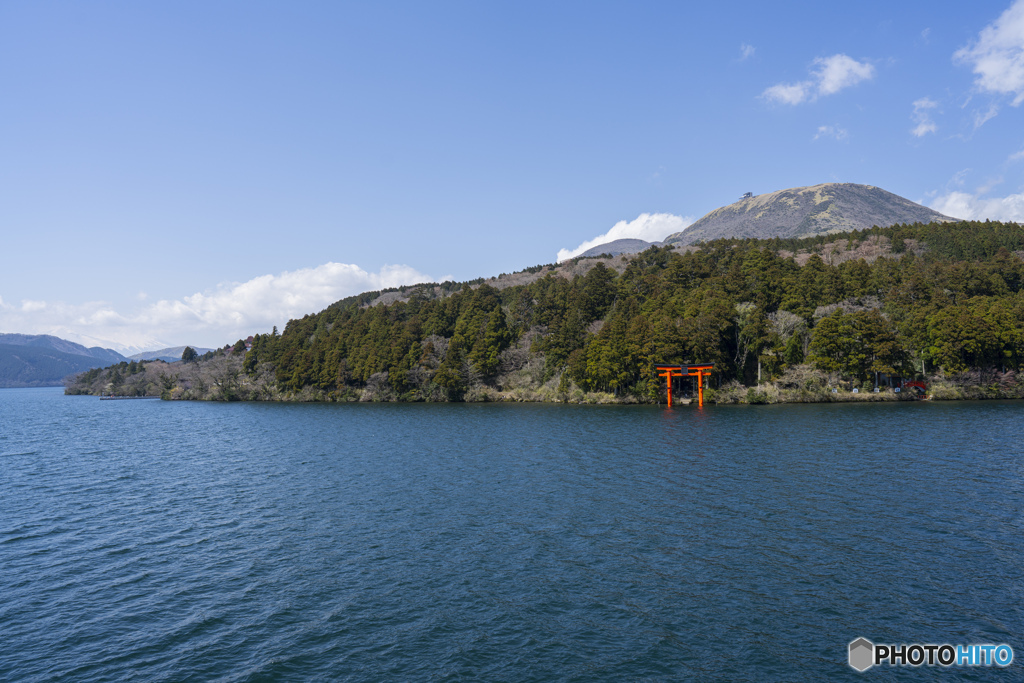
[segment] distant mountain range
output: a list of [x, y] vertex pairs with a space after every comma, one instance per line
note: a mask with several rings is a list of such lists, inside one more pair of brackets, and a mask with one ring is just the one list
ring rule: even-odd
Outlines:
[[735, 203], [712, 211], [684, 230], [666, 237], [664, 243], [683, 245], [729, 237], [766, 239], [775, 237], [796, 238], [870, 228], [874, 226], [886, 227], [901, 223], [925, 223], [957, 220], [877, 187], [848, 183], [827, 183], [806, 187], [793, 188], [760, 195], [745, 196]]
[[88, 348], [80, 344], [50, 335], [28, 335], [22, 334], [0, 333], [0, 345], [23, 346], [52, 350], [71, 355], [84, 356], [103, 361], [108, 365], [126, 360], [125, 356], [111, 349], [96, 347]]
[[65, 376], [97, 367], [105, 367], [127, 359], [113, 350], [96, 347], [89, 348], [73, 342], [49, 335], [0, 334], [0, 387], [60, 386]]
[[125, 356], [153, 349], [157, 349], [169, 346], [167, 342], [156, 338], [140, 330], [124, 328], [118, 331], [116, 340], [90, 334], [64, 326], [57, 326], [41, 332], [47, 334], [77, 343], [87, 347], [100, 347], [114, 350]]
[[[33, 335], [0, 333], [0, 388], [61, 386], [66, 376], [99, 367], [104, 367], [130, 360], [164, 360], [169, 362], [180, 361], [184, 346], [167, 348], [126, 357], [114, 350], [98, 347], [88, 347], [51, 335]], [[193, 347], [200, 355], [210, 350], [202, 347]]]
[[61, 386], [63, 377], [97, 367], [104, 367], [112, 364], [91, 357], [64, 353], [45, 348], [0, 344], [0, 388], [40, 387], [45, 386]]

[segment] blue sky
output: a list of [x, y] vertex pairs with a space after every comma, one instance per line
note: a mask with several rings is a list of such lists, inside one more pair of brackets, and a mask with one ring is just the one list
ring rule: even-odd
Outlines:
[[428, 279], [484, 277], [556, 260], [605, 235], [658, 239], [741, 195], [834, 181], [872, 184], [963, 218], [1024, 219], [1024, 2], [692, 3], [485, 3], [45, 2], [0, 2], [0, 332], [49, 333], [126, 350], [185, 343], [217, 347], [364, 290]]

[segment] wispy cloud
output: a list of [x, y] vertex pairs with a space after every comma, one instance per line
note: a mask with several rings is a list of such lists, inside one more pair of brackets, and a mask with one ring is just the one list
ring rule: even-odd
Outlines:
[[0, 330], [37, 334], [64, 331], [78, 336], [109, 340], [120, 348], [140, 350], [151, 340], [160, 339], [171, 345], [188, 343], [209, 346], [218, 346], [255, 332], [268, 331], [275, 325], [282, 326], [290, 319], [318, 311], [338, 300], [361, 292], [437, 280], [406, 265], [387, 265], [377, 272], [369, 272], [355, 265], [330, 262], [316, 267], [260, 276], [242, 283], [225, 283], [210, 291], [197, 293], [177, 299], [160, 300], [130, 311], [120, 311], [104, 301], [70, 304], [59, 302], [23, 301], [19, 306], [0, 300]]
[[1004, 177], [1000, 175], [996, 176], [990, 177], [984, 181], [981, 185], [977, 187], [976, 192], [978, 196], [986, 195], [994, 189], [1004, 183]]
[[744, 61], [754, 55], [756, 50], [754, 46], [744, 43], [740, 45], [740, 56], [739, 61]]
[[1014, 162], [1024, 160], [1024, 147], [1022, 149], [1010, 155], [1007, 160], [1009, 162]]
[[981, 127], [985, 123], [996, 116], [998, 114], [999, 108], [996, 103], [992, 103], [986, 111], [977, 110], [974, 114], [974, 128], [976, 129]]
[[762, 93], [762, 97], [772, 102], [784, 104], [795, 105], [813, 99], [814, 87], [813, 81], [803, 81], [797, 83], [779, 84], [769, 87]]
[[[1016, 0], [997, 20], [983, 29], [974, 43], [964, 47], [954, 53], [954, 61], [968, 65], [976, 76], [975, 87], [981, 92], [1013, 96], [1012, 105], [1017, 106], [1024, 102], [1024, 0]], [[996, 114], [994, 110], [990, 114], [975, 125], [980, 125]]]
[[938, 197], [929, 204], [930, 207], [948, 216], [968, 220], [994, 220], [1018, 222], [1024, 222], [1024, 193], [1010, 195], [1005, 197], [983, 197], [978, 194], [954, 191]]
[[911, 133], [917, 137], [922, 137], [930, 133], [935, 133], [937, 130], [937, 126], [931, 117], [930, 111], [938, 106], [938, 103], [926, 97], [913, 102], [913, 111], [911, 118], [916, 124]]
[[875, 71], [874, 66], [867, 62], [859, 62], [844, 54], [837, 54], [829, 57], [815, 59], [809, 79], [793, 83], [781, 83], [767, 88], [761, 95], [764, 99], [777, 103], [793, 105], [814, 101], [819, 97], [834, 94], [842, 90], [874, 77]]
[[572, 258], [596, 246], [620, 239], [634, 238], [652, 242], [659, 241], [673, 233], [681, 231], [693, 223], [694, 219], [665, 213], [651, 214], [644, 213], [632, 221], [619, 221], [607, 232], [584, 242], [574, 249], [560, 249], [556, 257], [558, 262]]
[[973, 169], [969, 168], [964, 168], [954, 174], [951, 178], [947, 186], [954, 185], [959, 187], [963, 187], [969, 175]]
[[838, 141], [845, 140], [848, 136], [848, 130], [836, 126], [824, 125], [818, 127], [817, 131], [813, 139], [816, 140], [823, 138], [832, 138]]

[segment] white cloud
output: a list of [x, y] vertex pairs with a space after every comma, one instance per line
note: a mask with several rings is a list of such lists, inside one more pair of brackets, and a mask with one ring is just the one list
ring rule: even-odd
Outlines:
[[927, 134], [937, 132], [937, 125], [926, 116], [925, 115], [924, 120], [919, 121], [915, 127], [910, 132], [917, 137], [922, 137]]
[[975, 86], [983, 92], [1014, 96], [1012, 103], [1014, 107], [1024, 102], [1024, 0], [1017, 0], [996, 20], [981, 31], [975, 44], [962, 48], [953, 54], [954, 61], [969, 65], [976, 75]]
[[560, 249], [556, 257], [558, 262], [572, 258], [596, 246], [620, 239], [640, 239], [651, 242], [658, 242], [673, 233], [681, 231], [694, 222], [692, 218], [663, 213], [655, 214], [644, 213], [632, 221], [619, 221], [609, 231], [590, 240], [584, 242], [574, 249]]
[[988, 219], [1001, 221], [1024, 222], [1024, 193], [1012, 195], [1000, 198], [985, 198], [978, 195], [955, 191], [938, 197], [930, 203], [930, 207], [946, 215], [966, 220], [984, 220]]
[[370, 273], [355, 265], [331, 262], [315, 267], [257, 277], [243, 283], [224, 283], [211, 291], [198, 293], [178, 299], [156, 301], [133, 311], [121, 312], [104, 302], [69, 304], [58, 302], [24, 301], [20, 307], [0, 305], [0, 330], [33, 334], [64, 332], [69, 336], [108, 340], [112, 348], [140, 351], [151, 349], [153, 344], [166, 345], [193, 344], [203, 346], [219, 346], [256, 332], [268, 331], [275, 325], [283, 327], [288, 320], [319, 311], [339, 299], [366, 291], [437, 280], [406, 265], [384, 266], [379, 272]]
[[756, 48], [748, 44], [744, 43], [740, 45], [740, 61], [744, 61], [754, 55]]
[[823, 95], [834, 94], [840, 90], [854, 85], [862, 81], [871, 79], [874, 74], [874, 66], [865, 62], [859, 62], [843, 54], [838, 54], [827, 58], [814, 60], [820, 68], [814, 74], [819, 82], [819, 93]]
[[815, 67], [811, 72], [811, 79], [793, 83], [783, 83], [769, 87], [762, 93], [762, 97], [770, 101], [792, 105], [815, 101], [818, 97], [833, 94], [864, 81], [873, 78], [875, 71], [874, 66], [866, 62], [859, 62], [844, 54], [837, 54], [826, 58], [818, 58], [814, 60]]
[[22, 312], [34, 312], [44, 310], [47, 305], [45, 301], [23, 300], [21, 307]]
[[796, 105], [812, 98], [814, 83], [810, 81], [802, 81], [802, 82], [787, 84], [777, 84], [766, 89], [762, 94], [765, 99], [784, 104]]
[[[1024, 160], [1024, 149], [1022, 149], [1014, 153], [1009, 156], [1007, 161], [1012, 162], [1018, 161], [1020, 160]], [[2, 304], [2, 300], [0, 300], [0, 304]]]
[[848, 136], [848, 131], [837, 126], [824, 125], [818, 127], [817, 131], [813, 139], [817, 140], [821, 138], [829, 137], [839, 141], [846, 139]]
[[913, 102], [914, 111], [911, 117], [917, 125], [910, 131], [915, 137], [922, 137], [929, 133], [935, 133], [937, 130], [937, 126], [931, 118], [930, 111], [938, 106], [938, 103], [926, 97]]

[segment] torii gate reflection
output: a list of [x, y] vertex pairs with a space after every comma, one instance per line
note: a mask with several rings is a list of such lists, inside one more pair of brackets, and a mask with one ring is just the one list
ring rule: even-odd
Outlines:
[[667, 407], [672, 408], [672, 380], [675, 377], [694, 376], [697, 378], [699, 408], [703, 406], [703, 385], [705, 376], [709, 376], [714, 366], [712, 364], [676, 365], [655, 365], [658, 376], [666, 378], [667, 388]]

